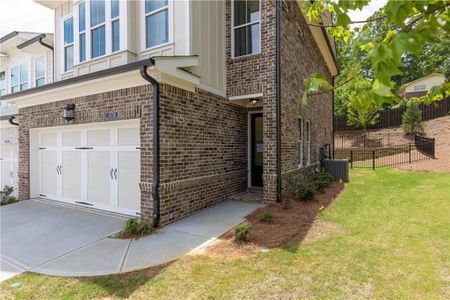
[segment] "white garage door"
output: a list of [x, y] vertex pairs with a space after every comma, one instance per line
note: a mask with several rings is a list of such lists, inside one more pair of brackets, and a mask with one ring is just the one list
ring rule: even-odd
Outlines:
[[63, 201], [69, 203], [83, 205], [110, 211], [133, 215], [140, 214], [140, 191], [139, 187], [140, 175], [140, 141], [139, 120], [121, 121], [108, 123], [92, 124], [81, 126], [67, 126], [63, 128], [55, 128], [39, 131], [39, 184], [40, 196], [45, 198]]
[[12, 186], [14, 189], [14, 195], [17, 196], [17, 173], [18, 169], [17, 158], [18, 155], [16, 147], [0, 144], [0, 187], [1, 191], [5, 186]]

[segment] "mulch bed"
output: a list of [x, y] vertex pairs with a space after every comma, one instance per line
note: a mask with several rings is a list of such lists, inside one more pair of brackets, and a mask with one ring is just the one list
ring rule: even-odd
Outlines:
[[[252, 230], [248, 237], [248, 242], [238, 242], [235, 238], [234, 228], [220, 237], [218, 241], [204, 250], [208, 255], [224, 257], [238, 257], [252, 255], [257, 253], [264, 249], [279, 247], [290, 242], [294, 239], [300, 243], [306, 236], [313, 223], [318, 212], [324, 209], [332, 203], [343, 189], [344, 183], [334, 182], [322, 193], [317, 193], [314, 199], [305, 201], [294, 199], [289, 199], [287, 209], [279, 203], [270, 204], [255, 211], [246, 218], [248, 222], [252, 224]], [[267, 211], [273, 212], [273, 223], [268, 223], [262, 222], [259, 217]]]

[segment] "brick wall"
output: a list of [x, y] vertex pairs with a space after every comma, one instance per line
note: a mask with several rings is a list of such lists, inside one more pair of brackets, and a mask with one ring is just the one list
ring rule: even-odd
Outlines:
[[276, 201], [276, 102], [275, 93], [276, 81], [275, 64], [276, 44], [275, 1], [261, 1], [261, 53], [237, 58], [232, 57], [232, 22], [231, 9], [232, 1], [227, 0], [226, 7], [226, 46], [227, 68], [227, 97], [262, 93], [263, 96], [261, 100], [263, 109], [264, 153], [263, 163], [264, 201], [269, 202]]
[[[226, 99], [201, 90], [194, 93], [163, 84], [160, 90], [160, 176], [161, 224], [166, 224], [191, 214], [200, 209], [224, 200], [231, 195], [244, 191], [247, 186], [247, 110], [231, 104]], [[150, 218], [152, 214], [151, 186], [152, 182], [152, 120], [151, 85], [146, 85], [107, 93], [103, 93], [20, 109], [19, 143], [20, 147], [19, 157], [20, 161], [19, 174], [20, 200], [28, 199], [30, 195], [29, 129], [36, 128], [112, 121], [105, 116], [107, 111], [118, 111], [118, 120], [141, 118], [141, 211], [144, 217]], [[69, 123], [62, 119], [63, 106], [70, 103], [76, 104], [75, 119]]]
[[[20, 120], [19, 125], [19, 200], [24, 200], [30, 198], [30, 173], [29, 130], [32, 128], [39, 128], [57, 126], [62, 126], [100, 122], [114, 121], [107, 118], [106, 113], [110, 111], [118, 112], [118, 117], [114, 120], [141, 119], [141, 182], [146, 183], [151, 182], [152, 174], [152, 149], [151, 138], [152, 134], [151, 119], [151, 85], [146, 85], [109, 92], [96, 94], [77, 98], [29, 107], [19, 109]], [[145, 192], [141, 194], [141, 211], [146, 216], [151, 216], [151, 208], [150, 193]], [[73, 102], [76, 106], [75, 117], [73, 121], [68, 122], [63, 119], [63, 107]]]
[[189, 215], [197, 210], [224, 200], [229, 196], [246, 190], [247, 186], [247, 110], [231, 104], [227, 99], [199, 89], [194, 93], [164, 84], [161, 88], [161, 115], [160, 120], [161, 150], [161, 223], [165, 224]]
[[[304, 80], [310, 77], [311, 73], [316, 72], [322, 74], [331, 81], [332, 77], [314, 39], [298, 6], [295, 1], [285, 1], [282, 3], [292, 17], [299, 21], [295, 24], [287, 20], [286, 16], [282, 13], [281, 26], [281, 73], [282, 137], [282, 173], [296, 175], [300, 178], [306, 173], [311, 173], [311, 168], [303, 172], [299, 168], [298, 142], [299, 138], [298, 118], [309, 119], [312, 126], [311, 141], [312, 163], [316, 162], [319, 158], [319, 147], [327, 143], [332, 145], [332, 97], [331, 93], [307, 98], [309, 103], [305, 106], [300, 103], [304, 90]], [[304, 148], [304, 157], [306, 157], [306, 142]]]

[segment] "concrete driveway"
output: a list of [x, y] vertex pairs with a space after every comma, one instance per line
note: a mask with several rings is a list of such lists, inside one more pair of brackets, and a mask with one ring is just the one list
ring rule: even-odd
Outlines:
[[121, 229], [125, 218], [96, 212], [87, 209], [70, 207], [39, 200], [29, 200], [0, 207], [0, 280], [4, 280], [24, 271], [32, 270], [74, 251], [92, 244]]
[[209, 208], [204, 209], [193, 215], [164, 227], [154, 234], [134, 240], [123, 240], [107, 238], [112, 233], [120, 230], [125, 219], [80, 208], [80, 209], [52, 204], [44, 201], [30, 200], [0, 208], [1, 224], [0, 254], [1, 264], [0, 281], [24, 271], [63, 276], [90, 276], [111, 274], [136, 270], [150, 267], [171, 261], [187, 253], [204, 246], [244, 220], [245, 216], [262, 205], [232, 201], [226, 201]]

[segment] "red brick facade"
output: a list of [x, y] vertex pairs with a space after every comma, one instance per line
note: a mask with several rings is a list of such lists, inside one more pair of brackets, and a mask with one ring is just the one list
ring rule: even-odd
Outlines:
[[227, 68], [227, 96], [229, 97], [263, 93], [261, 101], [263, 114], [264, 149], [263, 168], [263, 176], [264, 202], [275, 202], [277, 197], [276, 184], [277, 173], [276, 166], [276, 95], [276, 22], [276, 13], [274, 1], [261, 1], [261, 53], [237, 58], [233, 58], [232, 51], [232, 0], [227, 0], [226, 7], [226, 46]]
[[[325, 144], [333, 144], [332, 130], [332, 93], [309, 97], [307, 105], [302, 105], [301, 100], [305, 88], [304, 81], [314, 72], [322, 74], [331, 82], [332, 78], [318, 47], [308, 27], [300, 9], [295, 1], [284, 1], [283, 5], [290, 16], [294, 16], [299, 21], [294, 24], [286, 19], [286, 15], [282, 14], [281, 23], [281, 96], [282, 118], [282, 157], [282, 176], [289, 174], [303, 178], [304, 174], [313, 171], [315, 167], [311, 168], [299, 167], [299, 141], [300, 133], [298, 123], [300, 117], [311, 122], [311, 163], [316, 163], [319, 159], [319, 148]], [[304, 143], [304, 158], [307, 154], [306, 143]], [[304, 126], [304, 137], [306, 137], [306, 126]]]

